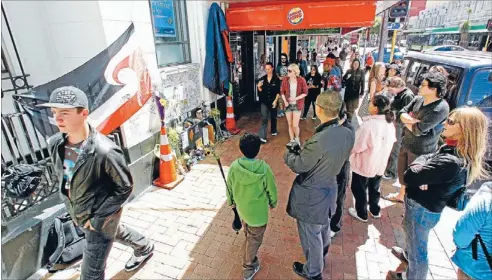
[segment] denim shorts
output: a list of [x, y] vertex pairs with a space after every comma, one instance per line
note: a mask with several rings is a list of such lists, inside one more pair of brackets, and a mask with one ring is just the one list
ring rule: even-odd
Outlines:
[[285, 112], [300, 112], [300, 111], [297, 106], [296, 104], [290, 104], [286, 107]]

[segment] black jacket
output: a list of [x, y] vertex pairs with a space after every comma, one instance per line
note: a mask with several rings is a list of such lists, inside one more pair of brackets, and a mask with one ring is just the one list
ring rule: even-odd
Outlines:
[[398, 93], [394, 98], [391, 104], [391, 108], [395, 113], [396, 114], [400, 111], [406, 106], [413, 100], [414, 96], [413, 92], [408, 88], [405, 88], [402, 92]]
[[345, 101], [352, 100], [358, 98], [364, 94], [365, 79], [365, 75], [364, 71], [359, 69], [359, 70], [354, 71], [353, 69], [349, 69], [345, 75], [343, 77], [343, 81], [342, 81], [345, 87], [345, 94], [344, 99]]
[[83, 227], [88, 219], [96, 231], [101, 231], [109, 235], [114, 235], [117, 226], [121, 217], [121, 206], [131, 194], [133, 187], [132, 177], [120, 148], [109, 139], [90, 126], [90, 134], [85, 145], [74, 166], [74, 171], [70, 187], [70, 198], [63, 192], [65, 184], [63, 173], [63, 163], [66, 134], [58, 133], [51, 137], [48, 141], [56, 175], [59, 179], [60, 195], [64, 201], [69, 213], [76, 224]]
[[273, 75], [273, 76], [270, 82], [268, 82], [268, 80], [267, 75], [262, 76], [259, 81], [263, 81], [263, 84], [260, 91], [259, 89], [258, 92], [260, 102], [266, 105], [270, 108], [271, 107], [273, 102], [276, 98], [277, 94], [280, 94], [281, 82], [277, 75]]
[[[412, 163], [406, 171], [403, 178], [406, 186], [406, 190], [408, 198], [413, 199], [431, 212], [441, 213], [449, 200], [450, 200], [458, 189], [466, 184], [467, 174], [467, 170], [464, 166], [464, 160], [457, 153], [455, 147], [444, 145], [439, 149], [437, 153], [420, 156]], [[424, 191], [419, 188], [422, 185], [428, 185], [428, 190]]]

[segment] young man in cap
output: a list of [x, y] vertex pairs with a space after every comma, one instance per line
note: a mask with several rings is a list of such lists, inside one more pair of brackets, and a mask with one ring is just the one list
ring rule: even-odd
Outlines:
[[38, 106], [51, 108], [56, 124], [60, 131], [48, 140], [51, 155], [56, 174], [60, 180], [61, 196], [65, 203], [68, 211], [76, 225], [82, 228], [85, 234], [87, 244], [84, 250], [80, 279], [104, 279], [104, 272], [108, 256], [114, 240], [134, 249], [134, 253], [125, 266], [126, 271], [135, 270], [147, 259], [152, 255], [154, 248], [153, 243], [138, 232], [119, 223], [122, 212], [122, 205], [131, 194], [133, 186], [132, 177], [120, 148], [90, 125], [87, 120], [89, 113], [89, 105], [86, 93], [71, 85], [53, 90], [49, 102]]

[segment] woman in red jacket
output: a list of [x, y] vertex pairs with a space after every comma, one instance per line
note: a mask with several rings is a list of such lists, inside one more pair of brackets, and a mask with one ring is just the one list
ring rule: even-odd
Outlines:
[[304, 78], [300, 76], [300, 68], [295, 64], [290, 64], [288, 67], [288, 79], [282, 79], [281, 92], [282, 99], [286, 107], [285, 112], [289, 128], [290, 142], [286, 145], [290, 146], [297, 142], [300, 144], [299, 137], [300, 133], [299, 122], [302, 110], [304, 107], [304, 100], [308, 92], [307, 84]]

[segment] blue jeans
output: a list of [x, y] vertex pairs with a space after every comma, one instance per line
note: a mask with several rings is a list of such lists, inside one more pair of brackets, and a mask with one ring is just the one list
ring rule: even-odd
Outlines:
[[408, 266], [406, 272], [406, 278], [411, 280], [416, 279], [426, 279], [427, 277], [429, 263], [428, 262], [428, 242], [430, 230], [436, 226], [441, 217], [441, 213], [437, 213], [431, 212], [412, 199], [409, 199], [406, 195], [405, 200], [405, 216], [403, 221], [403, 225], [406, 236], [406, 251], [408, 262]]

